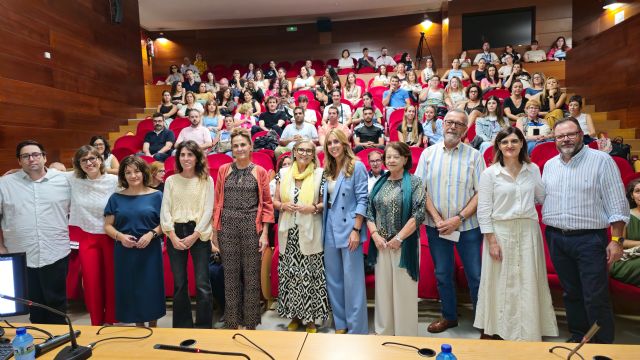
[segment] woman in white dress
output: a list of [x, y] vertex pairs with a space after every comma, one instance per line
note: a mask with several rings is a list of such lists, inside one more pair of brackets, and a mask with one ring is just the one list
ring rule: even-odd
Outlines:
[[508, 127], [497, 134], [494, 147], [495, 163], [481, 175], [478, 196], [478, 218], [485, 243], [483, 247], [481, 278], [474, 327], [484, 330], [480, 338], [531, 341], [541, 341], [541, 336], [559, 336], [547, 278], [543, 241], [535, 207], [536, 202], [541, 203], [545, 196], [539, 168], [528, 160], [525, 137], [518, 128]]

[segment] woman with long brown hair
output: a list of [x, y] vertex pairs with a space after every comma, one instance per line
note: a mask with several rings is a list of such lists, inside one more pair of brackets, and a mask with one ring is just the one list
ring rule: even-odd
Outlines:
[[412, 105], [406, 105], [403, 119], [401, 124], [399, 124], [397, 128], [399, 141], [405, 143], [410, 146], [418, 146], [422, 144], [423, 128], [417, 119], [416, 112], [416, 108]]

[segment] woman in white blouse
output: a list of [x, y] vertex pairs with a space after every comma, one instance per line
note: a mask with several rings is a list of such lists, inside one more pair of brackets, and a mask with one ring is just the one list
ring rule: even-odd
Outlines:
[[545, 195], [539, 168], [528, 159], [525, 136], [518, 128], [508, 127], [497, 134], [494, 147], [495, 159], [493, 165], [485, 170], [480, 179], [477, 214], [484, 240], [481, 277], [474, 327], [484, 330], [480, 338], [531, 341], [541, 341], [541, 336], [558, 336], [558, 330], [547, 279], [544, 249], [535, 203], [542, 203]]
[[350, 53], [348, 49], [344, 49], [341, 54], [341, 58], [339, 60], [338, 65], [338, 69], [352, 69], [354, 68], [354, 64], [353, 60], [350, 56]]
[[293, 91], [302, 90], [310, 90], [315, 87], [316, 83], [315, 79], [311, 76], [308, 70], [305, 66], [301, 66], [298, 77], [295, 80], [293, 86]]

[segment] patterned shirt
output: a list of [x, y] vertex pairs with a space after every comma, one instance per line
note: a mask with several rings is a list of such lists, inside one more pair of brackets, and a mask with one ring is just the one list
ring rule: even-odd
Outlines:
[[543, 222], [547, 225], [566, 230], [601, 229], [609, 227], [610, 223], [620, 221], [629, 222], [630, 211], [620, 173], [611, 156], [606, 153], [585, 146], [567, 163], [563, 162], [559, 154], [545, 164], [542, 178], [545, 188], [546, 196], [542, 212]]
[[[478, 190], [481, 173], [485, 170], [485, 163], [479, 151], [463, 143], [459, 143], [455, 148], [449, 150], [445, 146], [443, 141], [423, 150], [415, 174], [421, 178], [427, 194], [444, 220], [450, 218], [462, 211]], [[466, 231], [479, 227], [478, 218], [475, 213], [462, 222], [459, 231]], [[434, 221], [430, 216], [426, 216], [425, 224], [432, 227], [436, 226]]]

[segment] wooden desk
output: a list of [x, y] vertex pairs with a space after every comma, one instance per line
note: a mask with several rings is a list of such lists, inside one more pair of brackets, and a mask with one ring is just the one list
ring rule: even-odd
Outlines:
[[[390, 341], [413, 345], [419, 348], [425, 347], [440, 352], [440, 344], [447, 343], [452, 345], [453, 352], [459, 360], [480, 359], [484, 360], [493, 359], [520, 359], [524, 360], [541, 359], [559, 360], [566, 358], [568, 351], [560, 349], [553, 353], [549, 353], [548, 349], [555, 345], [575, 345], [544, 342], [519, 342], [484, 340], [453, 339], [422, 337], [394, 337], [390, 336], [358, 335], [309, 334], [305, 342], [300, 359], [336, 360], [343, 359], [349, 360], [364, 359], [370, 360], [377, 359], [422, 359], [415, 350], [403, 347], [393, 346], [381, 346], [383, 342]], [[585, 360], [591, 360], [594, 355], [605, 355], [613, 359], [638, 359], [640, 352], [640, 346], [626, 345], [604, 345], [588, 344], [579, 350]], [[575, 355], [572, 360], [580, 359]]]
[[[152, 336], [142, 340], [118, 340], [108, 341], [97, 344], [93, 351], [92, 359], [192, 359], [201, 360], [205, 358], [210, 359], [233, 359], [237, 357], [221, 356], [158, 350], [152, 348], [158, 343], [173, 345], [177, 345], [185, 339], [193, 339], [197, 341], [195, 346], [207, 350], [228, 351], [245, 353], [253, 360], [269, 359], [266, 355], [242, 338], [231, 339], [234, 333], [241, 333], [267, 351], [276, 359], [297, 359], [304, 342], [307, 333], [303, 332], [269, 331], [246, 331], [224, 330], [187, 329], [155, 328]], [[85, 346], [91, 342], [113, 336], [143, 336], [149, 332], [143, 329], [116, 327], [102, 330], [101, 335], [95, 335], [99, 327], [91, 326], [74, 326], [74, 329], [82, 331], [81, 336], [77, 339], [79, 345]], [[60, 335], [67, 332], [69, 327], [60, 325], [36, 325], [56, 335]], [[45, 354], [39, 359], [53, 359], [62, 347]], [[6, 337], [13, 338], [16, 333], [11, 329], [6, 329]], [[36, 332], [28, 331], [36, 338], [42, 335]]]

